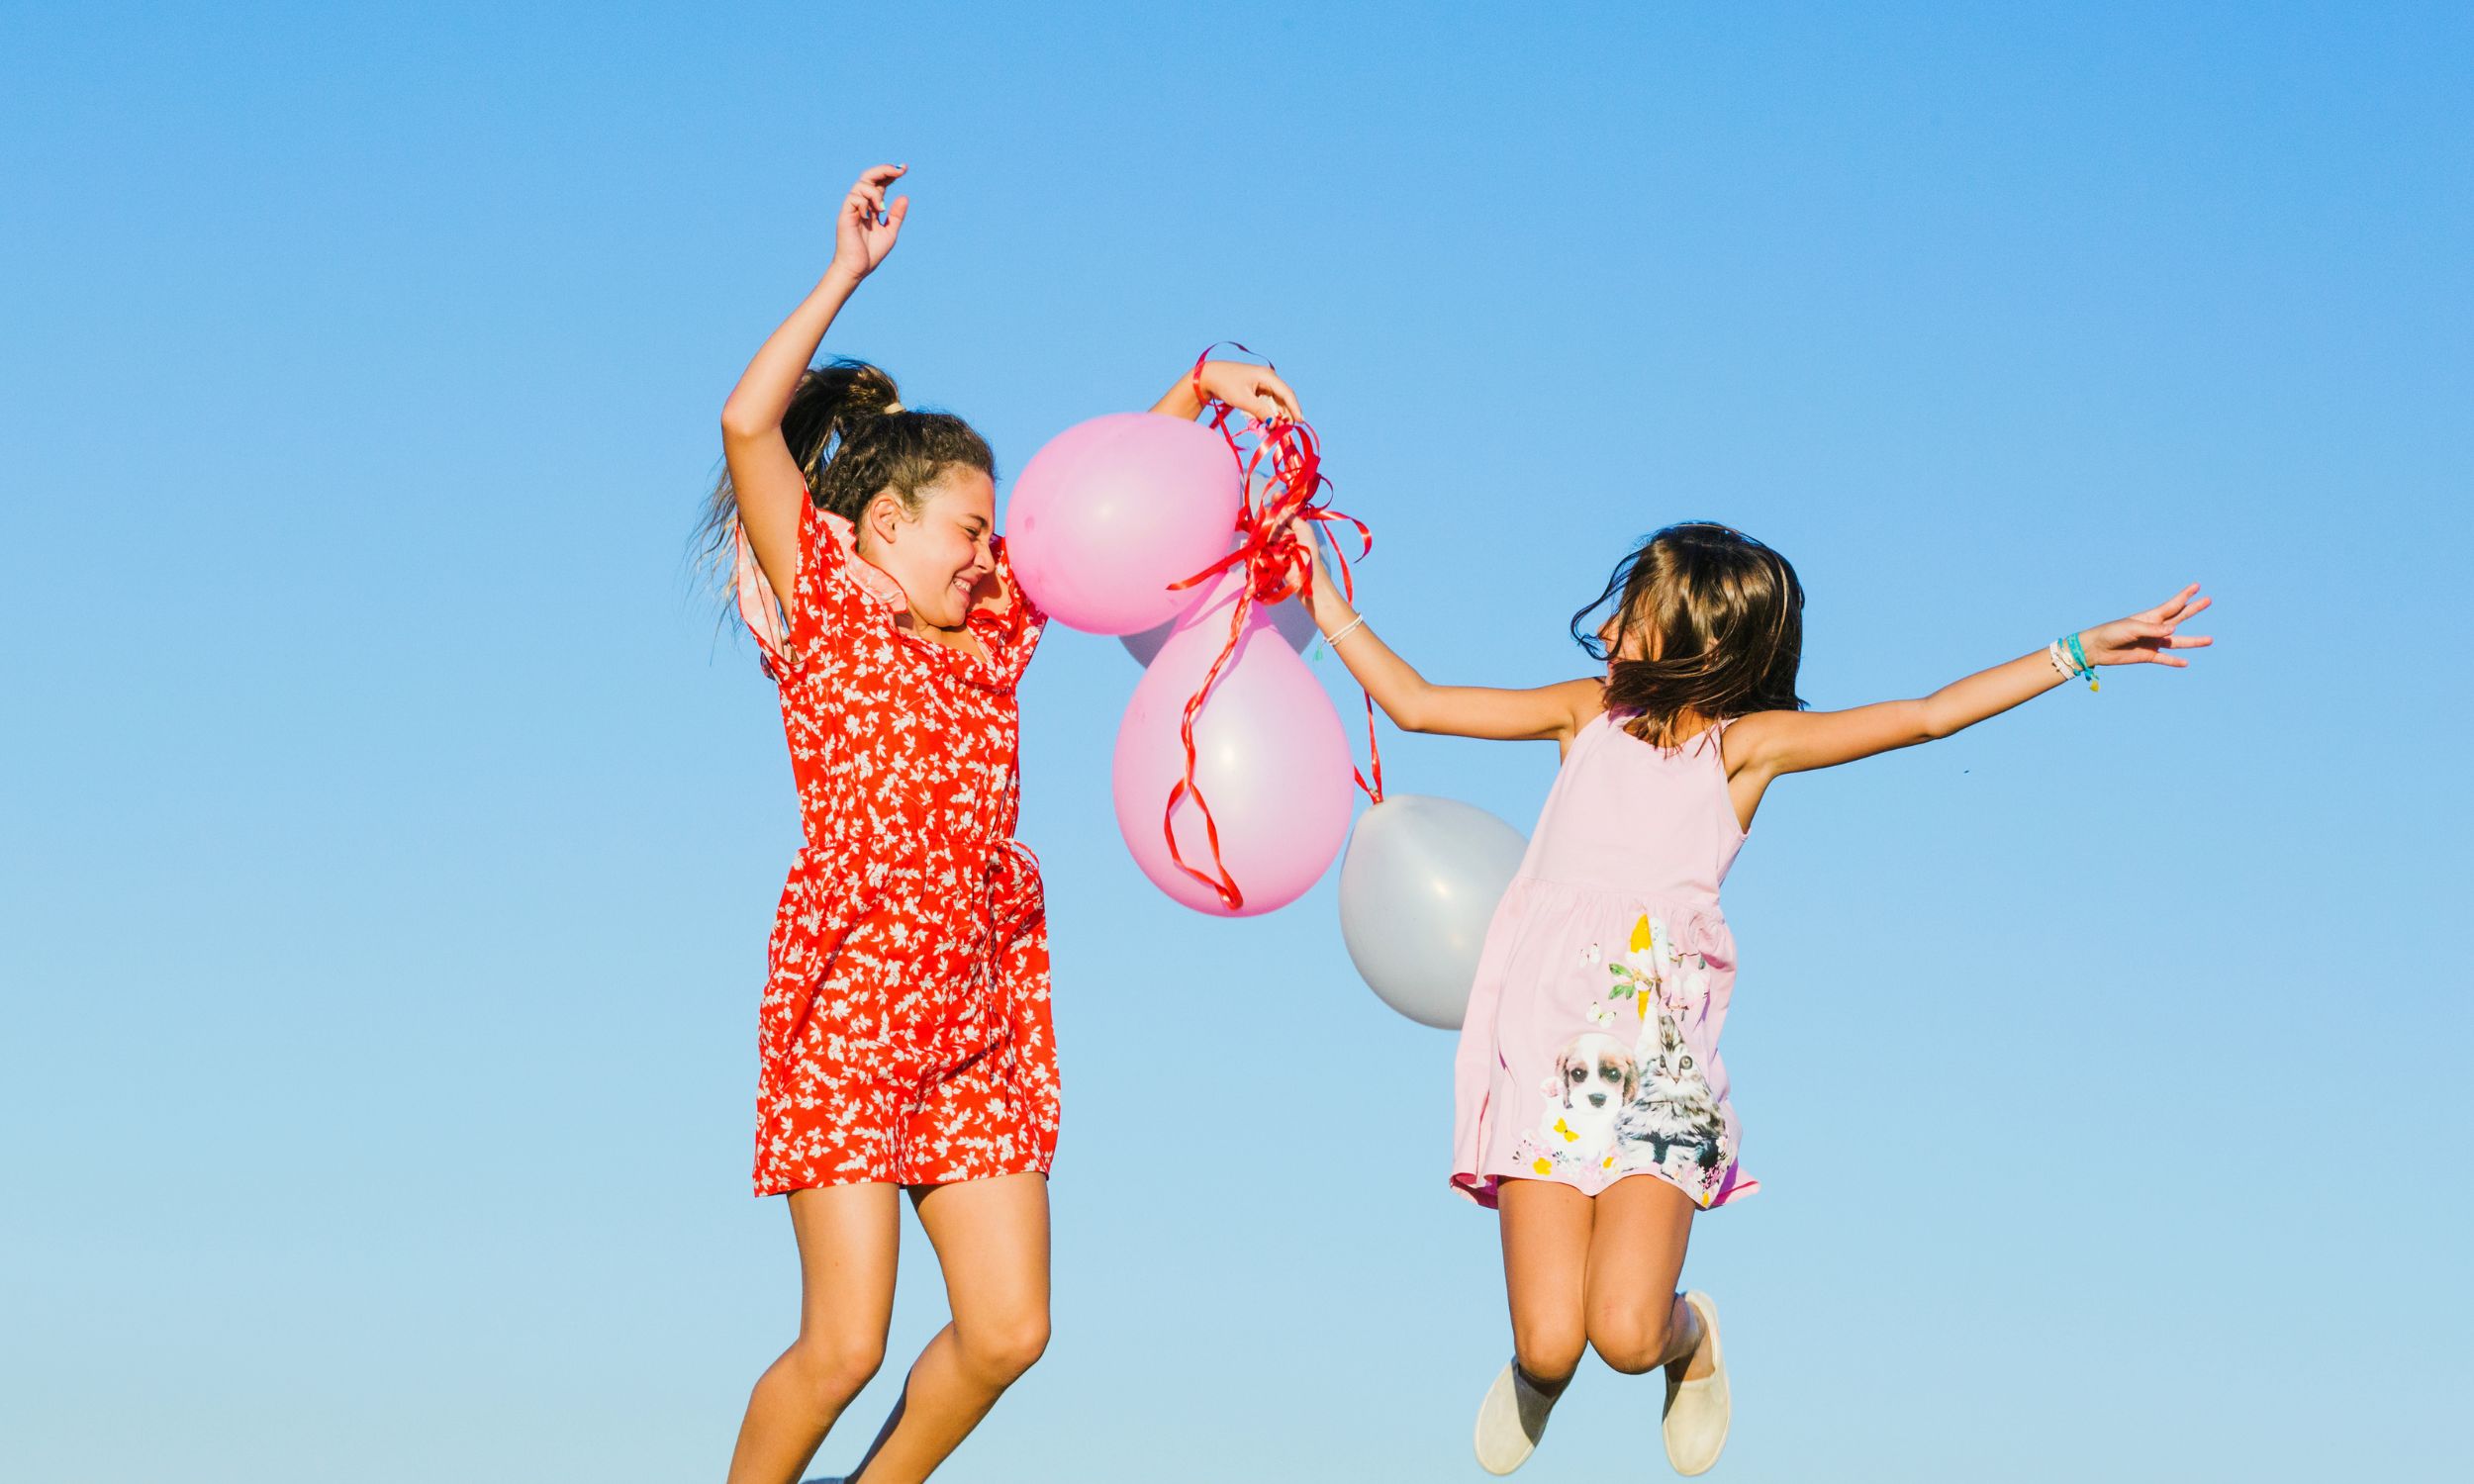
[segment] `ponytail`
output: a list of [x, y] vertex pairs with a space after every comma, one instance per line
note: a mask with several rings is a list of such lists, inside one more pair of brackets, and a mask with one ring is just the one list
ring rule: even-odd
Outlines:
[[[893, 495], [906, 514], [915, 515], [924, 504], [924, 490], [957, 464], [996, 477], [995, 457], [985, 439], [958, 416], [904, 409], [894, 377], [876, 365], [844, 357], [805, 373], [780, 423], [785, 444], [802, 469], [809, 497], [817, 508], [859, 525], [877, 496]], [[737, 497], [725, 465], [709, 497], [696, 541], [702, 563], [725, 588], [738, 528]]]

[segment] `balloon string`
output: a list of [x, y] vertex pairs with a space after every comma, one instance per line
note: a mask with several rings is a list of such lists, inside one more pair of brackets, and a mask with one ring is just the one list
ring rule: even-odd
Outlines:
[[[1198, 373], [1221, 343], [1253, 355], [1244, 344], [1226, 340], [1205, 348], [1196, 361], [1189, 382], [1209, 417], [1208, 425], [1226, 441], [1239, 473], [1242, 503], [1237, 523], [1239, 541], [1228, 555], [1170, 588], [1175, 592], [1196, 588], [1243, 562], [1246, 573], [1231, 613], [1228, 633], [1200, 685], [1184, 707], [1180, 731], [1186, 766], [1164, 808], [1163, 826], [1172, 861], [1192, 880], [1211, 887], [1231, 912], [1243, 908], [1244, 895], [1223, 861], [1216, 821], [1196, 778], [1199, 752], [1192, 732], [1200, 710], [1242, 637], [1255, 603], [1276, 603], [1303, 593], [1311, 583], [1312, 558], [1292, 527], [1301, 520], [1311, 527], [1341, 521], [1354, 528], [1360, 540], [1359, 561], [1372, 552], [1372, 534], [1365, 522], [1334, 509], [1321, 497], [1332, 481], [1322, 472], [1319, 439], [1309, 423], [1278, 414], [1266, 420], [1205, 392]], [[1207, 874], [1187, 861], [1173, 829], [1176, 808], [1189, 794], [1202, 816], [1213, 869]], [[1382, 779], [1371, 695], [1365, 695], [1372, 784], [1352, 763], [1352, 778], [1373, 802], [1382, 801]], [[1351, 559], [1334, 540], [1329, 544], [1348, 600], [1355, 601]]]

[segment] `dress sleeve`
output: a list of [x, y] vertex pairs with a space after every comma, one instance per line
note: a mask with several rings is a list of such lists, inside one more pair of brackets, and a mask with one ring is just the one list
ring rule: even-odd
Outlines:
[[1003, 538], [999, 536], [992, 542], [998, 571], [1009, 601], [1000, 620], [1002, 629], [1000, 665], [1008, 683], [1018, 683], [1039, 643], [1049, 618], [1020, 585], [1014, 574]]
[[887, 620], [904, 606], [898, 586], [855, 554], [855, 531], [849, 521], [803, 502], [800, 540], [800, 566], [796, 591], [787, 603], [777, 595], [757, 561], [743, 527], [737, 533], [733, 584], [738, 610], [759, 646], [767, 675], [784, 684], [803, 676], [819, 644], [857, 624]]

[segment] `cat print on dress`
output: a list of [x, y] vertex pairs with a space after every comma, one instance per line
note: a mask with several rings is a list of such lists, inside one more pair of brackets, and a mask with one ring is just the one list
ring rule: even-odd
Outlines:
[[1657, 1166], [1691, 1191], [1707, 1185], [1726, 1161], [1724, 1125], [1715, 1097], [1675, 1020], [1664, 1006], [1657, 1006], [1651, 1023], [1644, 1023], [1643, 1047], [1637, 1054], [1637, 1094], [1626, 1103], [1614, 1126], [1624, 1167], [1631, 1169]]
[[1696, 1011], [1706, 1013], [1708, 983], [1704, 956], [1678, 949], [1665, 919], [1644, 913], [1633, 930], [1626, 954], [1610, 963], [1609, 1001], [1629, 1001], [1641, 1025], [1635, 1050], [1636, 1087], [1616, 1121], [1617, 1163], [1626, 1172], [1657, 1169], [1706, 1205], [1730, 1161], [1725, 1123], [1714, 1092], [1682, 1028]]
[[[1595, 943], [1583, 951], [1584, 965], [1604, 964], [1612, 979], [1601, 1000], [1586, 1007], [1587, 1023], [1601, 1028], [1574, 1036], [1560, 1052], [1536, 1132], [1521, 1141], [1519, 1157], [1539, 1176], [1565, 1169], [1589, 1169], [1602, 1175], [1658, 1171], [1706, 1206], [1717, 1192], [1731, 1158], [1719, 1102], [1682, 1028], [1708, 998], [1706, 965], [1700, 953], [1677, 950], [1664, 918], [1642, 914], [1623, 952], [1610, 957]], [[1620, 1033], [1634, 1034], [1629, 1047]]]

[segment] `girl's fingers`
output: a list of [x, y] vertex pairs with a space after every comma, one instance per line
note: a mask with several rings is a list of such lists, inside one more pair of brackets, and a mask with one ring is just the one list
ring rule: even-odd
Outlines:
[[2167, 647], [2175, 649], [2189, 649], [2213, 646], [2213, 635], [2186, 636], [2176, 634], [2165, 640]]
[[1302, 415], [1295, 393], [1283, 378], [1267, 369], [1260, 375], [1261, 388], [1278, 402], [1291, 418], [1301, 418]]
[[2198, 591], [2198, 584], [2187, 586], [2160, 604], [2136, 616], [2145, 619], [2159, 619], [2167, 617], [2182, 608]]
[[906, 215], [909, 202], [905, 195], [895, 198], [887, 217], [887, 226], [898, 232]]

